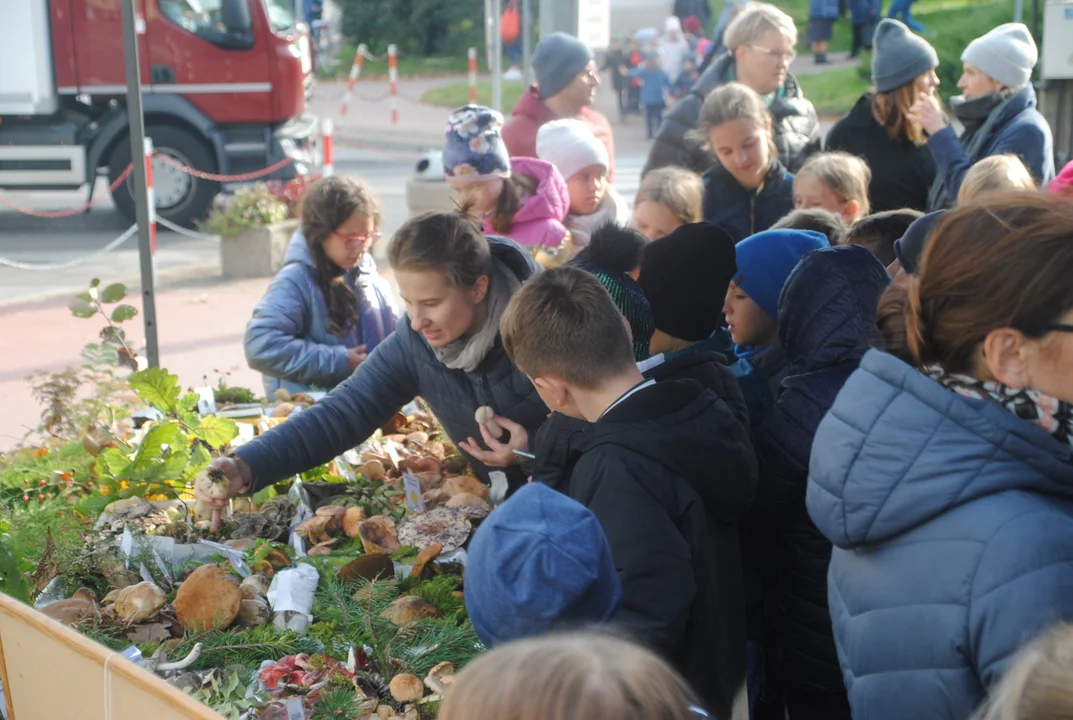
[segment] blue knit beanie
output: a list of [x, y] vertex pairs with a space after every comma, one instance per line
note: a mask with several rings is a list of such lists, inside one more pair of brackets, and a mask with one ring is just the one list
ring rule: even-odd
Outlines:
[[618, 609], [621, 598], [620, 584], [607, 540], [595, 515], [583, 505], [539, 482], [533, 482], [526, 485], [490, 514], [477, 530], [469, 544], [465, 582], [465, 603], [475, 631], [486, 647], [490, 648], [514, 640], [543, 633], [562, 625], [594, 623], [609, 620]]
[[736, 261], [738, 272], [734, 279], [736, 285], [773, 319], [778, 319], [778, 301], [786, 281], [801, 259], [809, 252], [830, 246], [828, 239], [823, 234], [808, 230], [779, 229], [757, 233], [737, 243], [736, 248]]
[[509, 178], [511, 174], [510, 156], [500, 134], [504, 119], [500, 113], [487, 107], [468, 105], [455, 111], [449, 116], [442, 155], [442, 162], [446, 177], [474, 181], [481, 181], [499, 178]]

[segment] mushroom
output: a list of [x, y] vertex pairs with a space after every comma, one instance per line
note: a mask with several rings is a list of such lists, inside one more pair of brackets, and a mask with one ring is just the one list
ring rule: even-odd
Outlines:
[[331, 553], [331, 545], [335, 543], [337, 539], [333, 538], [325, 542], [319, 543], [308, 550], [306, 555], [326, 555]]
[[261, 574], [252, 574], [243, 580], [240, 585], [240, 589], [243, 599], [250, 599], [263, 598], [267, 597], [267, 593], [270, 588], [271, 582], [267, 577]]
[[363, 508], [359, 507], [351, 507], [346, 509], [343, 521], [343, 530], [347, 537], [352, 538], [358, 537], [358, 530], [360, 523], [366, 519], [366, 514]]
[[491, 507], [485, 500], [478, 496], [470, 493], [460, 493], [453, 496], [446, 502], [445, 506], [449, 508], [476, 508], [486, 512], [491, 512]]
[[387, 554], [371, 554], [358, 557], [339, 570], [339, 578], [345, 582], [352, 582], [360, 579], [371, 581], [381, 578], [394, 578], [394, 563]]
[[439, 488], [443, 483], [443, 477], [442, 473], [436, 472], [419, 472], [415, 474], [419, 481], [422, 493]]
[[406, 442], [424, 446], [428, 444], [429, 440], [429, 434], [422, 431], [417, 431], [407, 434], [405, 438]]
[[453, 680], [455, 667], [451, 662], [441, 662], [432, 668], [424, 680], [425, 685], [435, 693], [444, 694], [446, 689]]
[[385, 516], [375, 516], [360, 523], [358, 527], [358, 534], [361, 539], [365, 552], [369, 554], [379, 553], [384, 554], [390, 554], [399, 550], [400, 545], [394, 520]]
[[129, 623], [138, 623], [147, 621], [155, 617], [166, 602], [166, 597], [163, 591], [152, 582], [143, 582], [124, 588], [117, 595], [114, 602], [114, 609], [119, 618]]
[[443, 489], [452, 496], [462, 493], [468, 493], [483, 498], [487, 498], [489, 494], [488, 488], [475, 478], [468, 476], [459, 475], [447, 477], [443, 485]]
[[271, 417], [278, 418], [284, 418], [289, 416], [293, 411], [295, 407], [295, 404], [291, 402], [281, 402], [272, 410]]
[[398, 539], [400, 543], [424, 549], [436, 544], [441, 544], [443, 552], [450, 552], [461, 546], [468, 538], [472, 527], [470, 521], [459, 509], [440, 507], [410, 517], [398, 529]]
[[366, 479], [370, 481], [382, 481], [386, 476], [386, 470], [383, 463], [377, 459], [371, 459], [356, 468], [357, 472], [361, 474]]
[[445, 505], [451, 497], [448, 493], [441, 488], [425, 491], [422, 496], [422, 500], [426, 510]]
[[327, 534], [327, 528], [332, 518], [322, 515], [317, 515], [307, 519], [300, 523], [295, 529], [295, 533], [300, 536], [305, 537], [315, 544], [331, 538]]
[[420, 679], [413, 675], [407, 674], [399, 674], [392, 679], [390, 683], [389, 689], [392, 696], [396, 701], [401, 703], [414, 702], [420, 699], [424, 693], [424, 685]]
[[433, 473], [442, 475], [443, 469], [441, 463], [435, 457], [429, 456], [421, 457], [409, 457], [402, 460], [399, 464], [399, 470], [403, 472], [408, 472], [420, 475], [422, 473]]
[[425, 619], [441, 617], [443, 613], [436, 606], [417, 596], [403, 596], [398, 598], [385, 610], [381, 613], [381, 617], [387, 619], [397, 626], [402, 626]]
[[228, 627], [234, 620], [239, 611], [242, 595], [239, 585], [233, 581], [227, 572], [217, 565], [205, 565], [198, 568], [180, 585], [173, 604], [179, 621], [187, 631], [196, 632]]
[[237, 615], [235, 619], [235, 623], [245, 626], [258, 626], [266, 623], [272, 618], [272, 612], [267, 600], [259, 598], [257, 599], [245, 599], [240, 602], [240, 607]]
[[52, 602], [40, 611], [47, 616], [61, 623], [69, 625], [95, 617], [98, 611], [95, 603], [82, 597], [75, 597]]
[[348, 509], [338, 505], [327, 505], [316, 509], [315, 516], [329, 518], [329, 522], [326, 528], [326, 532], [336, 532], [342, 529], [344, 518]]
[[484, 426], [493, 439], [500, 439], [503, 435], [505, 431], [495, 422], [495, 412], [490, 406], [482, 406], [477, 409], [475, 415], [476, 422]]
[[431, 562], [441, 554], [442, 550], [442, 545], [437, 543], [431, 545], [418, 553], [411, 570], [411, 577], [420, 577], [423, 573], [429, 562]]

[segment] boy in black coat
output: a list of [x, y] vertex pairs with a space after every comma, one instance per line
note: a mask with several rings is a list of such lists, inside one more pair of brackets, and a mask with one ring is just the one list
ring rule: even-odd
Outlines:
[[550, 269], [522, 287], [500, 321], [504, 349], [555, 414], [537, 435], [537, 480], [553, 486], [588, 507], [602, 523], [622, 585], [622, 605], [615, 621], [680, 669], [717, 718], [730, 718], [745, 702], [744, 602], [735, 523], [749, 509], [755, 482], [755, 463], [745, 427], [723, 401], [694, 381], [645, 381], [635, 363], [626, 326], [605, 288], [594, 277], [574, 267]]

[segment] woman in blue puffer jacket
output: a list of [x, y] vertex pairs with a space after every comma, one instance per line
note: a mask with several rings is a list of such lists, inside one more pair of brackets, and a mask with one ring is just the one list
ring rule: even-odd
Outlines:
[[905, 317], [908, 345], [918, 369], [878, 350], [867, 353], [816, 432], [806, 502], [812, 521], [835, 546], [829, 570], [828, 596], [839, 660], [854, 717], [878, 720], [913, 718], [964, 720], [981, 704], [1019, 647], [1051, 624], [1073, 619], [1073, 288], [1072, 203], [1034, 193], [1011, 194], [954, 210], [943, 220], [925, 252], [919, 278], [909, 280]]
[[394, 330], [397, 312], [387, 283], [378, 275], [376, 265], [368, 251], [379, 234], [381, 211], [379, 202], [368, 186], [357, 179], [335, 176], [317, 181], [309, 189], [303, 201], [301, 228], [293, 237], [284, 256], [284, 263], [254, 311], [245, 333], [245, 353], [250, 367], [263, 373], [265, 392], [270, 398], [279, 387], [294, 393], [316, 388], [328, 391], [347, 378], [374, 348]]

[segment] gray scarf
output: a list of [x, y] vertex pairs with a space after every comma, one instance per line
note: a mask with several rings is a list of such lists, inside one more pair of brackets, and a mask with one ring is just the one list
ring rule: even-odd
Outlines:
[[[962, 98], [953, 98], [951, 102], [956, 115], [965, 122], [968, 128], [979, 122], [979, 118], [986, 112], [986, 119], [971, 131], [967, 129], [961, 138], [970, 166], [982, 158], [983, 147], [1006, 107], [1017, 93], [1008, 91], [1000, 93], [993, 93], [985, 97], [967, 101]], [[948, 207], [952, 204], [945, 183], [945, 174], [940, 168], [929, 194], [928, 209], [930, 213]]]
[[442, 348], [433, 348], [433, 352], [439, 361], [448, 368], [462, 370], [468, 373], [475, 372], [495, 344], [499, 331], [499, 322], [511, 297], [520, 288], [521, 283], [513, 272], [502, 263], [495, 262], [486, 300], [488, 317], [483, 327], [475, 333], [464, 336]]

